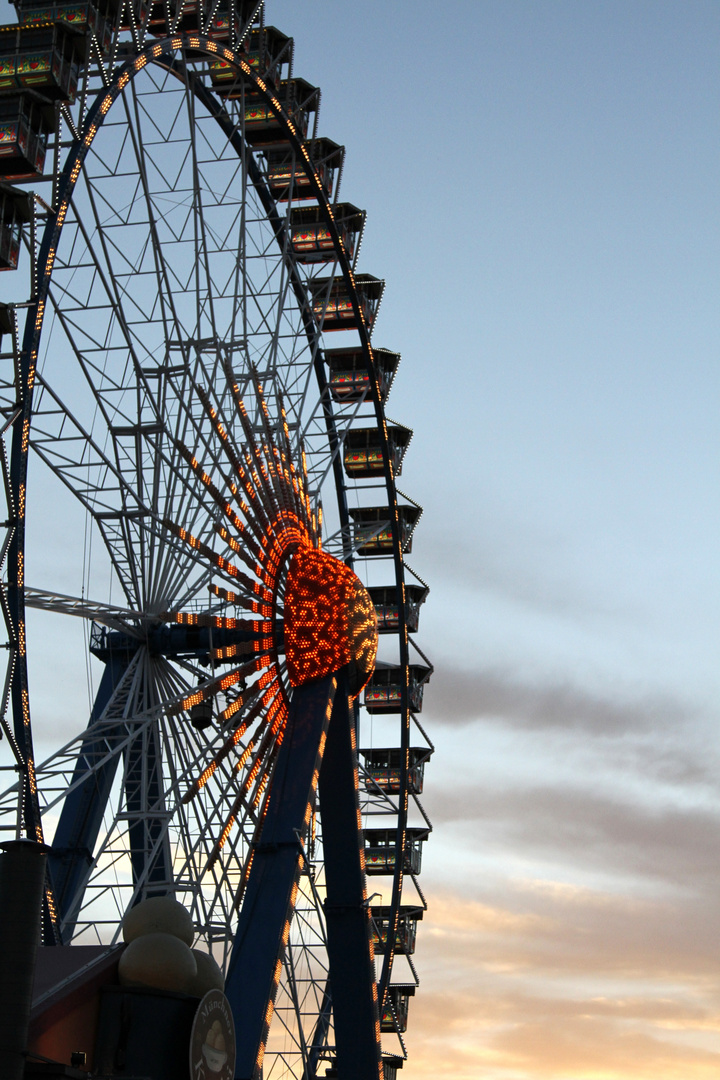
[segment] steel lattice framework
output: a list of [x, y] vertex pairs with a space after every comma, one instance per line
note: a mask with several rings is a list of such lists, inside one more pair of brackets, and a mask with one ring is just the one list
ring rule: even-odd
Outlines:
[[[364, 214], [338, 199], [343, 149], [317, 136], [318, 90], [292, 75], [292, 41], [264, 24], [260, 4], [145, 4], [123, 0], [110, 33], [87, 25], [76, 97], [55, 101], [54, 166], [45, 195], [35, 192], [25, 236], [31, 298], [5, 304], [0, 319], [8, 346], [0, 386], [0, 461], [6, 505], [0, 597], [7, 634], [8, 662], [0, 710], [8, 762], [19, 778], [0, 798], [0, 828], [52, 844], [44, 926], [46, 943], [114, 942], [125, 910], [144, 897], [171, 892], [191, 910], [198, 934], [226, 970], [232, 1009], [244, 1019], [237, 1075], [312, 1077], [329, 1061], [344, 1078], [391, 1075], [402, 1062], [408, 1001], [418, 981], [412, 961], [416, 923], [425, 905], [418, 879], [421, 846], [431, 827], [418, 798], [432, 746], [417, 718], [431, 668], [413, 637], [427, 588], [404, 561], [421, 509], [395, 485], [410, 431], [386, 421], [385, 405], [398, 357], [370, 344], [383, 282], [355, 270]], [[298, 587], [290, 569], [295, 555], [322, 550], [355, 570], [369, 590], [381, 633], [380, 660], [361, 701], [354, 661], [298, 686], [286, 652], [286, 610]], [[26, 606], [91, 622], [90, 647], [103, 672], [88, 726], [36, 765], [28, 686]], [[26, 486], [31, 451], [82, 508], [104, 551], [92, 600], [28, 588], [25, 581]], [[363, 750], [374, 714], [383, 740]], [[378, 891], [369, 899], [365, 873], [377, 875]], [[381, 1030], [394, 1045], [381, 1052]]]

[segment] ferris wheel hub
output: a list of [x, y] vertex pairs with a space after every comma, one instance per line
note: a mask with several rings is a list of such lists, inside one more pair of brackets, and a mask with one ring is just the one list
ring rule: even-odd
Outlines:
[[374, 606], [369, 594], [353, 571], [337, 559], [324, 552], [309, 548], [302, 548], [293, 556], [288, 573], [285, 602], [285, 645], [288, 674], [292, 686], [298, 686], [333, 673], [347, 666], [352, 696], [358, 694], [369, 679], [374, 669], [378, 643], [377, 620]]

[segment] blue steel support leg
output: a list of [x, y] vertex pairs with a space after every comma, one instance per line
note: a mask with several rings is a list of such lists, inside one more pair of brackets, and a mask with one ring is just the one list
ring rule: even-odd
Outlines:
[[237, 1038], [236, 1079], [241, 1080], [259, 1080], [279, 974], [279, 965], [287, 939], [286, 935], [293, 912], [295, 886], [300, 873], [302, 857], [298, 836], [306, 831], [311, 803], [321, 762], [324, 742], [336, 689], [336, 679], [330, 676], [294, 690], [285, 734], [278, 753], [266, 815], [259, 839], [252, 852], [252, 860], [228, 972], [225, 991], [233, 1011]]
[[325, 912], [338, 1080], [380, 1080], [381, 1046], [378, 1001], [371, 947], [369, 916], [356, 782], [357, 754], [355, 740], [355, 719], [350, 706], [345, 680], [338, 685], [319, 781], [319, 793], [326, 890]]
[[[94, 849], [117, 768], [119, 755], [112, 756], [102, 767], [96, 767], [100, 759], [106, 756], [113, 737], [111, 731], [105, 735], [102, 746], [95, 746], [93, 728], [101, 716], [128, 666], [130, 658], [125, 654], [109, 658], [105, 667], [87, 728], [87, 745], [79, 755], [75, 766], [73, 782], [87, 773], [86, 779], [71, 791], [65, 800], [48, 858], [48, 865], [59, 915], [59, 921], [64, 924], [62, 935], [64, 942], [68, 940], [74, 928], [74, 917], [69, 909], [92, 861]], [[55, 944], [54, 940], [47, 940], [44, 944]]]

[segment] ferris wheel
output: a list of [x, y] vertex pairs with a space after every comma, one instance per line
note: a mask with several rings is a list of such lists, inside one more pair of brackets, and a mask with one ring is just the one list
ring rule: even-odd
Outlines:
[[[433, 748], [420, 722], [423, 688], [433, 670], [414, 639], [427, 587], [405, 562], [422, 509], [396, 486], [412, 431], [384, 414], [399, 355], [370, 343], [385, 283], [356, 267], [366, 214], [339, 196], [344, 148], [318, 132], [320, 90], [293, 73], [293, 40], [265, 22], [261, 3], [227, 1], [56, 5], [17, 0], [19, 26], [0, 28], [0, 108], [15, 126], [0, 147], [1, 264], [30, 277], [30, 296], [0, 306], [6, 363], [0, 382], [5, 499], [3, 609], [8, 659], [2, 718], [6, 763], [19, 777], [0, 798], [0, 829], [50, 844], [44, 919], [45, 944], [114, 943], [124, 914], [143, 898], [173, 894], [192, 914], [196, 934], [221, 964], [238, 1031], [237, 1077], [393, 1077], [406, 1056], [403, 1037], [418, 980], [411, 956], [425, 904], [419, 881], [422, 849], [431, 827], [420, 802], [424, 768]], [[58, 620], [83, 619], [100, 676], [87, 726], [35, 761], [26, 608], [40, 609]], [[84, 561], [82, 595], [66, 595], [26, 580], [26, 508], [35, 498], [27, 456], [36, 455], [69, 502], [80, 507], [95, 547]]]

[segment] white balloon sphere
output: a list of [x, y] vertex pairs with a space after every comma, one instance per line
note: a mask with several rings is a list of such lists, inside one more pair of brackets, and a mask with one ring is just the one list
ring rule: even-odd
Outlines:
[[188, 946], [192, 945], [194, 937], [194, 929], [190, 913], [176, 900], [170, 896], [151, 897], [132, 907], [127, 913], [123, 921], [123, 938], [128, 944], [141, 936], [152, 933], [161, 933], [170, 934], [178, 938]]
[[196, 979], [190, 992], [199, 997], [203, 997], [209, 990], [214, 989], [224, 991], [225, 982], [221, 968], [210, 954], [194, 948], [192, 952], [197, 966], [197, 974]]
[[126, 947], [120, 958], [118, 972], [120, 984], [124, 986], [141, 986], [190, 994], [197, 975], [197, 966], [194, 954], [188, 945], [172, 934], [164, 933], [149, 933], [136, 938]]

